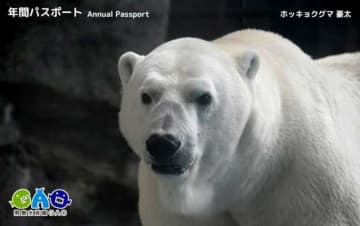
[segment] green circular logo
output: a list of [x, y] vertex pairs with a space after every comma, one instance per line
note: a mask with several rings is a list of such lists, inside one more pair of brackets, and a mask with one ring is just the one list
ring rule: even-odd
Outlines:
[[24, 209], [30, 206], [31, 204], [31, 194], [29, 190], [25, 189], [19, 189], [15, 191], [12, 196], [12, 200], [9, 201], [9, 205], [10, 204], [12, 208], [23, 209]]

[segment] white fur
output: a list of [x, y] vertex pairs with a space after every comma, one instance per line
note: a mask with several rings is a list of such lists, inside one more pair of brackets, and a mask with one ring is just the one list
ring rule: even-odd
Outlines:
[[[257, 30], [245, 30], [229, 34], [212, 42], [191, 38], [184, 38], [165, 43], [146, 56], [140, 56], [133, 53], [123, 55], [119, 61], [123, 91], [120, 116], [120, 129], [131, 147], [140, 158], [139, 179], [140, 199], [139, 204], [141, 220], [144, 226], [210, 226], [263, 225], [270, 226], [281, 225], [310, 226], [360, 225], [360, 98], [359, 53], [331, 57], [315, 61], [305, 54], [294, 44], [278, 35]], [[147, 164], [148, 158], [144, 142], [152, 132], [170, 132], [179, 137], [194, 157], [194, 165], [181, 176], [167, 176], [155, 174]], [[208, 109], [201, 109], [193, 102], [192, 96], [202, 92], [210, 92], [214, 101]], [[141, 92], [150, 93], [154, 102], [146, 107], [141, 102]], [[170, 118], [173, 126], [163, 129], [164, 118]]]

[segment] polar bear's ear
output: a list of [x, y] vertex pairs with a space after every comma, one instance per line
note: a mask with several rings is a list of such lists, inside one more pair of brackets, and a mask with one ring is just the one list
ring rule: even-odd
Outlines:
[[117, 66], [119, 75], [122, 83], [122, 85], [126, 85], [130, 79], [131, 76], [133, 72], [135, 66], [137, 62], [138, 62], [144, 57], [130, 51], [130, 52], [123, 53], [119, 59], [118, 64]]
[[256, 52], [252, 51], [246, 51], [236, 59], [237, 62], [241, 73], [243, 73], [250, 79], [254, 79], [257, 73], [259, 65], [259, 58]]

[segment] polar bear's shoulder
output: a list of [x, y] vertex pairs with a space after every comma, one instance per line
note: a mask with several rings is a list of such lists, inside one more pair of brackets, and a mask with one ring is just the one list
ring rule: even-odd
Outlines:
[[353, 53], [347, 53], [343, 54], [333, 55], [319, 59], [318, 58], [317, 63], [332, 70], [339, 71], [343, 73], [341, 74], [348, 74], [352, 76], [354, 76], [360, 79], [360, 52], [357, 52]]
[[317, 60], [319, 63], [326, 64], [334, 64], [347, 65], [351, 67], [353, 65], [360, 65], [360, 52], [356, 52], [352, 53], [346, 53], [328, 56]]

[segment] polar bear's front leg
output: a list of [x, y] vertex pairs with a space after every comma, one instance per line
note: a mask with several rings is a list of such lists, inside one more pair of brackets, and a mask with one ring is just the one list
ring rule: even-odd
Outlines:
[[183, 216], [172, 213], [163, 208], [162, 207], [159, 202], [157, 186], [155, 185], [156, 180], [155, 176], [148, 167], [146, 167], [145, 163], [141, 161], [139, 168], [139, 209], [141, 221], [143, 226], [238, 226], [232, 219], [230, 216], [231, 215], [223, 214], [215, 216], [199, 217], [195, 217]]

